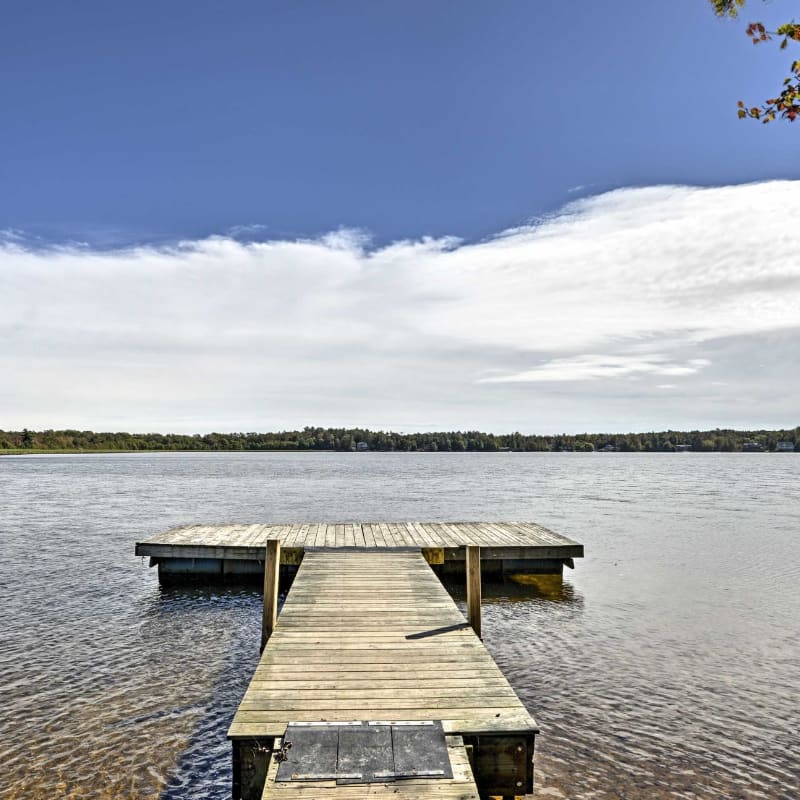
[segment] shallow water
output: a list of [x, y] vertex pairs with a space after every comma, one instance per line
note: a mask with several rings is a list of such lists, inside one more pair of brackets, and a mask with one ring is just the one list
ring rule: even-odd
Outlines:
[[160, 588], [155, 571], [133, 555], [134, 542], [174, 525], [195, 522], [279, 522], [304, 520], [525, 519], [538, 521], [586, 544], [586, 557], [566, 576], [562, 593], [541, 594], [509, 585], [487, 589], [483, 623], [486, 644], [540, 724], [536, 761], [537, 796], [579, 798], [795, 798], [800, 796], [800, 757], [796, 741], [800, 714], [800, 562], [796, 550], [800, 529], [800, 456], [764, 454], [165, 454], [0, 457], [0, 615], [0, 798], [229, 798], [229, 747], [224, 734], [258, 657], [260, 596], [248, 587]]

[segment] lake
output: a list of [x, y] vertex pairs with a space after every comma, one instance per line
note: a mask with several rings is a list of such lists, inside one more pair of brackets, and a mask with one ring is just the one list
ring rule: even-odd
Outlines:
[[790, 454], [284, 453], [168, 453], [0, 457], [0, 614], [0, 798], [143, 798], [221, 800], [230, 797], [230, 749], [224, 734], [258, 659], [261, 599], [254, 586], [160, 587], [155, 570], [133, 555], [135, 542], [174, 525], [202, 522], [529, 520], [538, 522], [585, 544], [587, 556], [566, 573], [562, 592], [545, 595], [510, 584], [486, 587], [483, 617], [484, 642], [540, 725], [536, 759], [537, 798], [797, 798], [800, 794], [800, 756], [796, 740], [800, 719], [800, 456]]

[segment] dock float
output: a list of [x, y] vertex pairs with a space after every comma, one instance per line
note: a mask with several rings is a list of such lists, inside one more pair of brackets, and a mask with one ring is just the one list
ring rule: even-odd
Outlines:
[[298, 567], [307, 548], [391, 549], [409, 547], [418, 549], [439, 575], [460, 574], [465, 570], [465, 546], [473, 545], [481, 547], [481, 566], [484, 574], [497, 577], [511, 574], [562, 575], [564, 566], [572, 567], [574, 558], [583, 557], [583, 545], [532, 522], [462, 522], [442, 523], [400, 522], [396, 523], [378, 522], [374, 523], [330, 523], [223, 525], [190, 525], [177, 527], [136, 544], [136, 555], [150, 557], [150, 565], [158, 567], [159, 577], [165, 581], [196, 577], [241, 579], [250, 576], [257, 579], [264, 574], [264, 550], [267, 540], [276, 539], [281, 542], [281, 562], [288, 572]]
[[[275, 611], [280, 543], [275, 540], [261, 554], [265, 569], [265, 642], [259, 664], [228, 730], [233, 752], [233, 798], [239, 800], [398, 798], [404, 800], [428, 798], [472, 800], [494, 796], [509, 798], [532, 792], [534, 743], [538, 727], [478, 637], [479, 623], [465, 619], [425, 558], [422, 547], [431, 543], [427, 535], [410, 548], [390, 530], [379, 530], [366, 540], [337, 547], [335, 539], [317, 549], [317, 530], [304, 530], [304, 554], [279, 616]], [[469, 548], [468, 607], [480, 609], [480, 558], [475, 545]], [[293, 527], [282, 537], [291, 549], [304, 526], [293, 539]], [[421, 763], [434, 756], [434, 765]], [[453, 547], [440, 539], [439, 547]], [[381, 532], [380, 544], [372, 537]]]

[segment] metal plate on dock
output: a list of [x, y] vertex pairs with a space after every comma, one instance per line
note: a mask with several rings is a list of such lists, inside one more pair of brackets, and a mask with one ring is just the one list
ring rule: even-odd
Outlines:
[[279, 765], [276, 781], [332, 780], [336, 778], [337, 767], [339, 726], [306, 726], [289, 724], [283, 738], [283, 747], [277, 756], [286, 758]]
[[395, 774], [396, 779], [422, 777], [451, 778], [452, 774], [446, 741], [441, 722], [437, 721], [432, 725], [392, 725], [392, 744]]
[[343, 727], [339, 729], [339, 743], [337, 773], [337, 783], [370, 783], [380, 779], [375, 777], [376, 773], [386, 773], [393, 770], [392, 733], [391, 727], [386, 725], [376, 726], [365, 725], [358, 727]]
[[289, 724], [283, 738], [283, 747], [275, 757], [284, 759], [279, 764], [276, 776], [278, 782], [335, 780], [339, 784], [387, 782], [411, 778], [451, 779], [453, 775], [441, 721], [414, 721], [406, 722], [372, 721], [361, 722]]

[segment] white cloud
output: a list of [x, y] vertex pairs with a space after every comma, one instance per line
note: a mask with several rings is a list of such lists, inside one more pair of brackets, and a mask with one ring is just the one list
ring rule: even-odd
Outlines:
[[[509, 230], [488, 241], [469, 244], [453, 238], [426, 238], [373, 248], [364, 231], [339, 230], [315, 240], [248, 242], [219, 237], [167, 247], [139, 247], [111, 252], [75, 246], [33, 250], [17, 239], [0, 243], [0, 370], [0, 428], [58, 426], [188, 430], [288, 427], [310, 423], [448, 427], [537, 430], [611, 429], [741, 421], [794, 423], [790, 386], [796, 385], [800, 321], [800, 182], [776, 182], [709, 189], [667, 186], [620, 190], [578, 200], [535, 225]], [[646, 378], [679, 378], [682, 393], [665, 393]], [[772, 337], [765, 361], [764, 337]]]
[[574, 381], [621, 377], [640, 373], [673, 376], [682, 376], [694, 374], [712, 362], [706, 359], [691, 359], [684, 363], [670, 362], [667, 357], [659, 354], [653, 354], [647, 357], [604, 355], [591, 354], [569, 358], [554, 359], [528, 370], [508, 375], [483, 378], [480, 382], [491, 383]]

